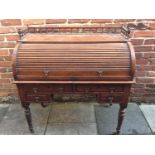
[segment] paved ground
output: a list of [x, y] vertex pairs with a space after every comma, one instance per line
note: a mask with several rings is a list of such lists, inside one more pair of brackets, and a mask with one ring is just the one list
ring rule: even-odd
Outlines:
[[[51, 105], [43, 109], [39, 104], [31, 104], [31, 109], [33, 121], [35, 132], [35, 134], [40, 135], [44, 134], [51, 135], [95, 135], [99, 134], [103, 135], [112, 134], [115, 130], [117, 122], [118, 105], [114, 105], [108, 108], [104, 107], [105, 106], [98, 105], [94, 102], [90, 103], [87, 102], [83, 103], [82, 102], [76, 103], [57, 103]], [[136, 135], [151, 134], [155, 133], [155, 105], [142, 105], [138, 106], [138, 104], [130, 103], [128, 107], [125, 119], [122, 127], [121, 134], [129, 135], [132, 134]], [[27, 125], [24, 114], [24, 111], [20, 105], [21, 104], [0, 104], [0, 135], [14, 135], [18, 134], [19, 135], [23, 135], [30, 134], [29, 129], [28, 131]]]

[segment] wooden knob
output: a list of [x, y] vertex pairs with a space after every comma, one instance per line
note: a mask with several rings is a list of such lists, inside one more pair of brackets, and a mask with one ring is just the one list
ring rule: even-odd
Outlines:
[[37, 88], [33, 88], [33, 92], [36, 93], [37, 93], [38, 89]]
[[91, 89], [87, 88], [86, 87], [85, 92], [89, 92], [90, 90]]
[[115, 88], [110, 88], [110, 92], [113, 93], [115, 90]]
[[47, 78], [48, 76], [49, 71], [48, 70], [44, 70], [43, 72], [45, 77]]
[[102, 77], [103, 71], [97, 71], [98, 76], [101, 77]]
[[39, 96], [36, 96], [35, 99], [36, 102], [39, 102], [40, 98]]
[[108, 98], [111, 104], [113, 102], [113, 98], [114, 97], [110, 96]]
[[58, 92], [63, 92], [64, 88], [62, 87], [57, 89], [60, 91]]

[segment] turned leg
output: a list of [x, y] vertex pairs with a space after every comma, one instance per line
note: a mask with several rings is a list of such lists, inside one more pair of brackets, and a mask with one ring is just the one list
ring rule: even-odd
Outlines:
[[116, 130], [116, 134], [119, 134], [120, 132], [120, 131], [124, 118], [127, 107], [127, 104], [120, 104], [120, 107], [118, 115], [118, 122]]
[[34, 133], [34, 131], [32, 123], [31, 111], [30, 110], [29, 104], [25, 104], [24, 106], [23, 104], [23, 107], [25, 111], [25, 115], [29, 128], [30, 132], [33, 133]]

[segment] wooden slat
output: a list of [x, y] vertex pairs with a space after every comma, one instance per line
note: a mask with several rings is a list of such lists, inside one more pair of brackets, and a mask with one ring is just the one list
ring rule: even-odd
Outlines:
[[[67, 73], [65, 70], [57, 71], [59, 70], [54, 70], [50, 69], [48, 74], [52, 76], [66, 76], [70, 75], [74, 76], [72, 75], [77, 76], [98, 76], [98, 75], [97, 71], [99, 70], [87, 70], [83, 71], [81, 70], [78, 72], [74, 70], [69, 71], [69, 69]], [[104, 70], [103, 68], [102, 72], [103, 70], [103, 75], [105, 75], [106, 76], [115, 74], [117, 76], [122, 76], [126, 75], [125, 76], [129, 75], [130, 71], [129, 73], [130, 70], [128, 69], [124, 69], [123, 73], [122, 71], [117, 69], [118, 70]], [[43, 70], [38, 70], [34, 68], [32, 69], [25, 69], [23, 70], [22, 68], [18, 68], [17, 71], [20, 74], [30, 75], [32, 74], [35, 75], [44, 75], [44, 74]], [[29, 74], [30, 72], [31, 70], [31, 74], [30, 74]]]
[[[84, 57], [80, 56], [82, 57], [77, 56], [79, 57], [68, 57], [70, 58], [66, 57], [52, 57], [53, 59], [57, 59], [56, 58], [61, 60], [66, 58], [67, 59], [71, 58], [72, 59], [87, 59], [86, 55], [85, 57], [83, 56]], [[95, 57], [90, 56], [89, 59], [103, 58], [104, 58], [106, 57], [97, 56], [99, 57], [93, 56]], [[33, 58], [37, 59], [40, 57], [31, 56], [29, 57], [18, 57], [21, 58], [26, 58], [24, 59], [29, 58]], [[44, 59], [48, 58], [50, 57], [46, 57], [45, 55]], [[113, 58], [107, 58], [111, 60]], [[123, 57], [122, 59], [124, 59]], [[121, 58], [120, 57], [120, 59], [121, 59]]]
[[27, 52], [28, 53], [35, 52], [33, 53], [40, 52], [44, 52], [42, 51], [47, 52], [51, 52], [49, 53], [53, 52], [51, 53], [58, 52], [64, 52], [62, 53], [71, 52], [79, 52], [77, 53], [84, 52], [119, 52], [117, 53], [121, 52], [120, 53], [124, 52], [128, 52], [125, 47], [125, 49], [119, 49], [115, 48], [111, 49], [107, 48], [108, 49], [40, 49], [42, 50], [38, 49], [20, 49], [19, 52], [24, 52], [22, 53]]
[[[117, 71], [122, 70], [129, 70], [132, 68], [130, 67], [115, 67], [117, 68], [113, 67], [109, 68], [111, 67], [104, 67], [98, 68], [100, 67], [96, 68], [76, 68], [76, 71], [81, 71], [79, 70], [83, 71], [90, 70], [90, 71], [98, 69], [99, 70], [106, 70], [110, 71], [115, 70]], [[27, 70], [32, 69], [43, 69], [58, 70], [64, 70], [64, 71], [68, 70], [72, 70], [72, 72], [74, 68], [66, 68], [68, 69], [62, 68], [64, 69], [60, 68], [55, 68], [53, 67], [52, 69], [51, 65], [49, 68], [49, 66], [45, 66], [37, 67], [39, 66], [35, 67], [24, 67], [26, 66], [22, 67], [17, 66], [17, 69], [29, 69]]]
[[43, 51], [39, 52], [35, 51], [37, 52], [19, 52], [18, 55], [45, 55], [43, 54], [53, 55], [57, 54], [66, 55], [74, 54], [75, 56], [76, 54], [85, 55], [90, 54], [95, 55], [93, 54], [100, 55], [112, 55], [110, 56], [116, 55], [120, 55], [129, 56], [129, 53], [125, 52], [115, 52], [117, 51], [113, 52], [107, 52], [109, 51], [105, 52], [101, 52], [103, 51], [97, 52], [94, 51], [90, 52], [83, 52], [85, 51], [81, 52], [73, 52], [75, 51], [71, 52], [62, 52], [64, 51], [58, 52], [47, 52]]
[[[25, 61], [18, 61], [18, 64], [21, 65], [28, 65], [26, 64], [31, 65], [47, 65], [45, 64], [50, 65], [61, 65], [59, 66], [64, 65], [69, 65], [67, 66], [72, 65], [84, 65], [82, 66], [89, 65], [107, 65], [105, 64], [112, 65], [110, 64], [114, 65], [114, 67], [116, 65], [119, 64], [119, 66], [124, 66], [122, 65], [126, 65], [124, 64], [130, 65], [130, 62], [128, 61], [123, 61], [125, 60], [122, 61], [116, 60], [118, 61], [114, 61], [115, 63], [115, 64], [112, 62], [105, 61], [99, 62], [95, 61], [97, 62], [86, 62], [88, 63], [84, 62], [51, 62], [53, 61], [49, 62], [38, 62], [40, 61], [36, 62], [30, 61], [29, 62]], [[120, 65], [120, 63], [120, 61], [122, 64]]]
[[[131, 80], [131, 76], [130, 73], [131, 69], [130, 52], [126, 42], [108, 43], [100, 43], [90, 42], [92, 43], [84, 42], [78, 42], [74, 43], [69, 41], [69, 44], [63, 43], [58, 39], [58, 44], [51, 43], [51, 42], [46, 40], [45, 43], [41, 41], [33, 43], [33, 41], [22, 43], [22, 44], [18, 51], [16, 64], [17, 78], [21, 80], [47, 80], [45, 81], [51, 80], [56, 81], [69, 80], [73, 79], [79, 81], [85, 81], [90, 80], [95, 81], [102, 81], [100, 80], [111, 81], [115, 80], [117, 81], [126, 80]], [[48, 72], [45, 79], [44, 70]], [[101, 71], [103, 72], [101, 78], [100, 75]]]
[[79, 50], [79, 49], [83, 50], [84, 48], [84, 50], [89, 49], [124, 49], [124, 50], [128, 48], [126, 44], [124, 43], [108, 43], [110, 44], [106, 43], [108, 44], [21, 44], [23, 45], [19, 48], [23, 50], [26, 49], [40, 49], [38, 50], [45, 49], [53, 49], [53, 50], [57, 49], [61, 50], [65, 49], [64, 50], [72, 49], [72, 50], [74, 49]]

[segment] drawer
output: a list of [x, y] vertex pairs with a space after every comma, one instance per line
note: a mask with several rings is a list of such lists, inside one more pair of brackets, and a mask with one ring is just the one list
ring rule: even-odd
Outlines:
[[72, 87], [69, 85], [49, 85], [47, 84], [43, 85], [39, 85], [33, 84], [35, 85], [25, 86], [25, 91], [37, 94], [38, 93], [45, 93], [43, 92], [47, 93], [51, 93], [49, 92], [54, 93], [59, 93], [68, 92], [72, 92]]
[[72, 92], [72, 88], [71, 85], [50, 85], [49, 87], [49, 91], [60, 93], [67, 92]]
[[121, 102], [121, 101], [123, 97], [123, 95], [119, 94], [121, 95], [114, 95], [108, 94], [110, 95], [97, 95], [97, 101], [100, 103], [117, 103]]
[[111, 92], [109, 93], [118, 92], [124, 92], [124, 87], [119, 85], [79, 85], [77, 86], [76, 87], [76, 91], [79, 92], [87, 92], [85, 93], [90, 92]]
[[47, 102], [51, 101], [50, 100], [50, 96], [45, 94], [39, 94], [41, 95], [36, 94], [38, 95], [30, 94], [26, 94], [26, 101], [40, 102], [44, 102], [42, 101]]

